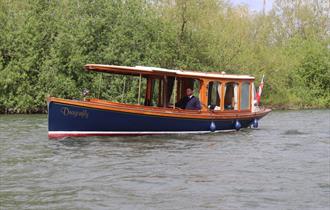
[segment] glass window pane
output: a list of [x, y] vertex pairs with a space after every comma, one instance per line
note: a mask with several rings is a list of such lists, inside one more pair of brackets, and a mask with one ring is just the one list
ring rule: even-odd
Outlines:
[[224, 90], [225, 94], [224, 101], [224, 109], [227, 110], [238, 110], [238, 84], [233, 82], [230, 82], [226, 84]]
[[211, 81], [213, 82], [209, 82], [208, 89], [208, 108], [218, 110], [220, 110], [220, 103], [221, 85], [222, 84], [217, 81]]
[[249, 101], [250, 95], [249, 96], [250, 90], [249, 92], [250, 88], [250, 84], [248, 83], [243, 83], [241, 89], [242, 87], [241, 92], [240, 102], [240, 107], [242, 110], [245, 109], [249, 109], [250, 107]]
[[193, 91], [194, 89], [194, 91], [193, 95], [198, 98], [199, 98], [200, 90], [200, 81], [198, 80], [194, 80]]

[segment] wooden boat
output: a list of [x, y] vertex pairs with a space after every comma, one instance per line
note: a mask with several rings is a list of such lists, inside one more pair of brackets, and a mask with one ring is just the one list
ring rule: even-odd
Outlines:
[[[226, 130], [236, 130], [253, 126], [258, 128], [258, 121], [272, 110], [261, 108], [255, 102], [256, 95], [254, 84], [254, 77], [247, 75], [234, 75], [223, 73], [210, 73], [190, 71], [174, 70], [152, 67], [134, 67], [93, 64], [86, 64], [85, 69], [89, 71], [126, 75], [138, 77], [139, 81], [137, 104], [130, 104], [114, 102], [93, 98], [85, 98], [81, 100], [72, 100], [52, 97], [48, 97], [48, 138], [61, 138], [71, 136], [130, 135], [171, 134], [192, 133], [205, 133]], [[184, 95], [187, 88], [194, 89], [194, 94], [199, 98], [201, 105], [201, 110], [194, 110], [180, 109], [175, 106], [175, 102], [179, 101]], [[145, 80], [145, 91], [141, 97], [141, 80]]]

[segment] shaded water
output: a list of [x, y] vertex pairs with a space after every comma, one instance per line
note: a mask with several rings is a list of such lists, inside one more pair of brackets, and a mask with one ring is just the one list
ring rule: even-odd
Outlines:
[[0, 209], [330, 209], [330, 110], [314, 110], [312, 111], [299, 111], [273, 112], [261, 121], [259, 130], [248, 129], [238, 132], [197, 135], [137, 137], [95, 137], [67, 139], [59, 141], [47, 139], [47, 115], [0, 115]]

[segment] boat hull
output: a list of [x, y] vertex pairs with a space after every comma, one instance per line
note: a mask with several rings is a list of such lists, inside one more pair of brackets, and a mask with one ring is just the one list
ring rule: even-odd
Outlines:
[[247, 118], [240, 119], [240, 117], [228, 119], [208, 119], [184, 118], [181, 116], [158, 116], [146, 114], [127, 112], [124, 107], [122, 110], [116, 110], [97, 108], [79, 105], [74, 105], [71, 103], [61, 103], [53, 101], [49, 101], [48, 106], [48, 138], [60, 138], [72, 136], [87, 136], [132, 135], [172, 134], [187, 133], [206, 133], [211, 131], [211, 123], [213, 122], [216, 127], [212, 131], [231, 130], [235, 129], [236, 119], [240, 122], [242, 128], [248, 127], [252, 124], [254, 119], [260, 119], [262, 116], [255, 115]]

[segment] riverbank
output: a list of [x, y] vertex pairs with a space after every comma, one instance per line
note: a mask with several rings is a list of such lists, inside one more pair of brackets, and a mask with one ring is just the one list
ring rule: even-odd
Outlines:
[[0, 113], [45, 113], [47, 109], [45, 99], [49, 95], [65, 98], [81, 98], [83, 90], [90, 90], [90, 97], [104, 98], [113, 101], [121, 101], [124, 96], [125, 102], [136, 103], [138, 78], [132, 78], [87, 72], [83, 69], [85, 64], [92, 63], [132, 66], [146, 66], [207, 72], [225, 72], [229, 74], [247, 74], [255, 77], [255, 86], [259, 85], [261, 78], [265, 74], [262, 103], [276, 109], [297, 109], [330, 107], [330, 88], [329, 37], [327, 29], [328, 17], [321, 6], [316, 8], [311, 0], [304, 3], [275, 1], [272, 11], [266, 13], [251, 11], [247, 8], [216, 0], [200, 1], [178, 1], [176, 5], [165, 1], [107, 1], [103, 0], [90, 2], [86, 1], [45, 1], [13, 0], [0, 2]]

